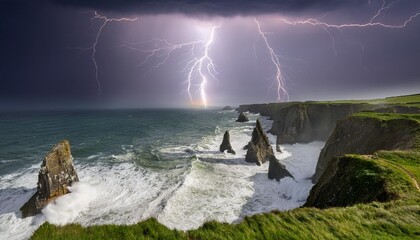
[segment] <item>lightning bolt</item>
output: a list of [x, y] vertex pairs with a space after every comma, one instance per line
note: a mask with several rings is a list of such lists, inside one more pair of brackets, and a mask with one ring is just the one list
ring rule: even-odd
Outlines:
[[369, 22], [363, 23], [354, 23], [334, 24], [326, 23], [314, 18], [310, 18], [305, 20], [290, 21], [284, 18], [280, 18], [279, 20], [287, 24], [296, 26], [297, 25], [304, 25], [321, 26], [325, 28], [333, 28], [337, 29], [348, 28], [358, 28], [375, 27], [379, 27], [395, 29], [399, 29], [404, 28], [417, 17], [420, 15], [420, 11], [406, 18], [401, 24], [387, 24], [379, 21], [375, 21], [382, 13], [384, 11], [390, 8], [394, 5], [399, 2], [399, 0], [390, 2], [387, 5], [385, 0], [383, 0], [382, 7], [378, 9], [375, 15], [371, 18]]
[[285, 88], [285, 80], [283, 76], [282, 69], [282, 67], [280, 63], [279, 57], [269, 43], [265, 32], [261, 30], [261, 26], [259, 22], [255, 17], [254, 19], [255, 23], [256, 23], [259, 35], [264, 41], [265, 45], [269, 52], [271, 61], [275, 67], [276, 71], [275, 79], [277, 83], [277, 102], [287, 101], [289, 100], [289, 96]]
[[91, 19], [91, 21], [96, 20], [101, 20], [103, 21], [99, 28], [92, 46], [88, 48], [84, 49], [86, 50], [90, 50], [92, 51], [91, 58], [94, 65], [95, 71], [95, 79], [97, 84], [98, 90], [98, 96], [102, 95], [101, 94], [101, 84], [99, 80], [99, 75], [98, 66], [95, 56], [96, 58], [97, 46], [103, 29], [104, 29], [108, 22], [115, 22], [130, 21], [132, 22], [137, 20], [137, 16], [136, 18], [109, 18], [103, 15], [98, 14], [98, 12], [94, 10], [94, 15]]
[[189, 64], [192, 63], [192, 66], [189, 71], [187, 80], [188, 86], [188, 92], [191, 98], [190, 90], [193, 74], [198, 71], [198, 73], [201, 79], [200, 88], [199, 86], [201, 98], [204, 107], [207, 107], [207, 96], [206, 92], [207, 82], [207, 77], [203, 70], [205, 70], [212, 78], [216, 79], [215, 74], [217, 73], [215, 69], [215, 65], [212, 59], [209, 54], [209, 50], [214, 40], [215, 31], [219, 26], [212, 27], [212, 28], [209, 40], [205, 44], [204, 54], [200, 58], [196, 58], [190, 61]]
[[[380, 27], [392, 29], [399, 29], [404, 28], [417, 17], [420, 15], [420, 12], [415, 13], [406, 18], [401, 24], [387, 24], [376, 20], [386, 11], [398, 3], [400, 0], [391, 1], [387, 3], [387, 0], [382, 0], [382, 5], [370, 19], [369, 22], [363, 23], [355, 23], [333, 24], [322, 21], [314, 18], [309, 18], [304, 20], [300, 20], [292, 21], [285, 18], [278, 19], [283, 23], [295, 26], [298, 25], [305, 25], [318, 26], [327, 32], [332, 41], [332, 47], [335, 54], [337, 55], [337, 52], [333, 35], [330, 31], [330, 29], [336, 29], [341, 32], [342, 28], [357, 28], [376, 27]], [[254, 18], [254, 20], [257, 25], [259, 36], [257, 40], [261, 38], [263, 39], [270, 56], [270, 58], [276, 70], [276, 74], [275, 79], [277, 83], [277, 102], [285, 101], [289, 101], [289, 97], [285, 87], [285, 81], [284, 74], [282, 71], [282, 66], [280, 63], [279, 57], [271, 46], [267, 38], [267, 33], [261, 30], [261, 26], [258, 20]], [[254, 53], [255, 51], [255, 42], [254, 44]], [[369, 0], [369, 4], [372, 2]]]
[[[157, 69], [158, 68], [167, 62], [173, 52], [182, 49], [188, 49], [183, 62], [186, 65], [182, 71], [188, 72], [186, 77], [187, 93], [192, 104], [194, 101], [192, 90], [194, 80], [199, 80], [199, 91], [202, 105], [207, 108], [208, 104], [208, 100], [206, 90], [209, 78], [217, 79], [215, 75], [217, 74], [214, 62], [210, 55], [209, 51], [214, 40], [216, 29], [221, 26], [213, 26], [211, 29], [209, 40], [201, 40], [193, 41], [177, 44], [171, 43], [165, 39], [154, 38], [154, 39], [147, 41], [121, 45], [121, 47], [125, 47], [138, 52], [146, 54], [143, 60], [137, 66], [141, 66], [153, 60], [152, 58], [157, 59], [157, 63], [151, 67]], [[144, 49], [138, 46], [148, 43], [154, 43], [156, 47], [151, 49]], [[202, 54], [200, 56], [197, 52], [197, 48], [202, 49]]]

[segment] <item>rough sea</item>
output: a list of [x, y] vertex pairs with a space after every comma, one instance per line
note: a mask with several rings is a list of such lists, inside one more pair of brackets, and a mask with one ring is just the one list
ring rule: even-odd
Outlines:
[[[268, 163], [259, 166], [243, 161], [246, 151], [242, 149], [250, 140], [256, 119], [260, 118], [264, 129], [268, 130], [273, 122], [256, 114], [248, 114], [251, 121], [247, 123], [235, 123], [238, 113], [231, 111], [208, 110], [124, 110], [0, 113], [0, 239], [27, 239], [45, 221], [55, 224], [79, 223], [85, 226], [103, 224], [131, 224], [153, 217], [170, 228], [184, 230], [197, 228], [207, 221], [214, 220], [231, 223], [238, 222], [245, 216], [273, 210], [287, 210], [299, 207], [305, 202], [312, 185], [310, 178], [315, 171], [317, 158], [324, 142], [314, 142], [306, 144], [282, 145], [282, 153], [275, 154], [296, 179], [284, 178], [279, 182], [267, 179]], [[22, 219], [19, 209], [36, 191], [38, 172], [43, 158], [53, 146], [63, 139], [68, 139], [71, 145], [74, 162], [80, 181], [71, 187], [71, 193], [61, 197], [46, 207], [38, 216]], [[230, 130], [231, 142], [236, 156], [218, 151], [225, 130]], [[268, 134], [269, 139], [275, 149], [275, 136]]]

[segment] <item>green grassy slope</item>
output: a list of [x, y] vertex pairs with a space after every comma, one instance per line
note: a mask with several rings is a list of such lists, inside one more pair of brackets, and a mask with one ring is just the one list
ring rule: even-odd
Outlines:
[[355, 104], [357, 103], [378, 104], [401, 105], [418, 106], [420, 106], [420, 94], [414, 94], [412, 95], [398, 96], [379, 99], [363, 100], [345, 100], [325, 101], [314, 101], [316, 102], [311, 101], [309, 102], [318, 103], [328, 103], [332, 104], [337, 103], [351, 103]]

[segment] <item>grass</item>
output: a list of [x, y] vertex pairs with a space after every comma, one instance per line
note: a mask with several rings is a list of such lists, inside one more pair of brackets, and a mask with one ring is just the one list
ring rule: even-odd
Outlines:
[[359, 104], [365, 103], [368, 104], [379, 104], [396, 105], [400, 105], [415, 106], [420, 107], [420, 94], [414, 94], [410, 95], [392, 97], [389, 97], [380, 99], [362, 100], [347, 100], [325, 101], [318, 101], [314, 102], [310, 101], [310, 102], [315, 103], [338, 104], [344, 103]]
[[380, 151], [372, 157], [353, 155], [346, 156], [347, 160], [360, 162], [359, 166], [371, 165], [365, 175], [383, 179], [387, 188], [398, 194], [398, 199], [387, 202], [374, 202], [366, 204], [359, 204], [349, 207], [330, 208], [326, 209], [302, 208], [284, 212], [273, 212], [246, 217], [238, 224], [219, 223], [214, 221], [206, 223], [198, 229], [184, 232], [175, 230], [171, 230], [159, 223], [154, 219], [149, 219], [134, 225], [108, 225], [84, 227], [77, 224], [72, 224], [60, 227], [45, 223], [33, 234], [32, 239], [173, 239], [322, 239], [420, 239], [420, 194], [415, 188], [410, 176], [402, 168], [409, 169], [419, 180], [420, 176], [420, 152], [402, 152]]
[[396, 120], [408, 120], [415, 121], [418, 123], [420, 123], [420, 114], [407, 114], [387, 113], [382, 113], [366, 111], [367, 112], [361, 112], [353, 114], [352, 117], [372, 118], [379, 119], [383, 121]]
[[387, 130], [389, 131], [398, 132], [396, 133], [404, 132], [404, 129], [409, 130], [415, 134], [411, 134], [415, 137], [411, 139], [413, 143], [412, 149], [420, 152], [420, 114], [410, 114], [388, 113], [380, 113], [367, 111], [363, 112], [355, 113], [349, 117], [364, 118], [367, 120], [375, 119], [379, 119], [381, 122], [381, 124], [392, 126], [393, 130]]
[[412, 173], [418, 182], [420, 183], [420, 152], [410, 151], [380, 151], [375, 154], [378, 158], [384, 159], [397, 164], [403, 167]]

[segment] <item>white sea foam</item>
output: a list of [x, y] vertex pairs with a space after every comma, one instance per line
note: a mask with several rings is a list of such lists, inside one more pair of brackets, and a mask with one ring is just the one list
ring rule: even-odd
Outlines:
[[[27, 239], [39, 225], [45, 221], [60, 225], [73, 222], [84, 225], [109, 224], [132, 224], [150, 217], [155, 217], [162, 223], [169, 227], [183, 230], [197, 228], [205, 222], [211, 220], [227, 222], [237, 222], [245, 216], [276, 209], [287, 210], [301, 206], [305, 202], [313, 183], [308, 179], [314, 173], [317, 159], [323, 143], [318, 141], [307, 144], [281, 145], [283, 153], [276, 153], [277, 157], [293, 175], [295, 179], [285, 178], [279, 182], [267, 179], [268, 163], [259, 166], [243, 161], [246, 151], [242, 149], [250, 139], [255, 122], [259, 115], [248, 114], [252, 122], [244, 123], [235, 123], [236, 118], [231, 119], [228, 127], [219, 126], [213, 134], [203, 137], [201, 142], [185, 146], [163, 146], [156, 150], [161, 154], [177, 154], [181, 156], [196, 156], [190, 168], [183, 166], [171, 169], [144, 169], [133, 161], [133, 145], [123, 145], [124, 154], [109, 156], [117, 160], [110, 163], [100, 162], [83, 164], [76, 159], [75, 166], [81, 181], [72, 186], [70, 194], [61, 197], [44, 209], [42, 214], [24, 219], [20, 217], [19, 208], [34, 194], [39, 165], [0, 177], [0, 239]], [[225, 130], [230, 130], [231, 142], [236, 154], [220, 153], [218, 150]], [[272, 122], [261, 117], [264, 130], [268, 130]], [[275, 136], [269, 134], [269, 139], [275, 148]], [[88, 158], [93, 159], [107, 157], [99, 154]]]
[[[324, 142], [316, 142], [305, 144], [285, 145], [281, 147], [283, 152], [276, 155], [296, 179], [285, 178], [278, 182], [274, 180], [269, 180], [267, 176], [268, 170], [268, 163], [258, 166], [244, 161], [244, 156], [247, 151], [242, 149], [249, 141], [257, 115], [249, 114], [253, 122], [246, 124], [239, 124], [230, 131], [232, 148], [236, 151], [236, 155], [221, 153], [217, 150], [222, 140], [223, 134], [205, 137], [198, 147], [198, 160], [192, 164], [192, 168], [183, 185], [168, 202], [165, 208], [158, 218], [159, 221], [169, 227], [184, 230], [197, 228], [207, 221], [214, 220], [225, 222], [235, 222], [248, 215], [275, 210], [287, 210], [301, 206], [305, 201], [312, 186], [312, 182], [308, 179], [314, 173], [319, 152]], [[262, 125], [267, 130], [272, 123], [266, 119], [262, 118]], [[275, 136], [268, 134], [270, 141], [275, 144]]]
[[68, 189], [72, 192], [56, 199], [53, 203], [46, 206], [42, 211], [47, 221], [53, 224], [60, 225], [64, 225], [73, 222], [80, 213], [87, 210], [91, 201], [96, 198], [97, 194], [95, 188], [92, 188], [89, 184], [82, 182], [76, 182]]

